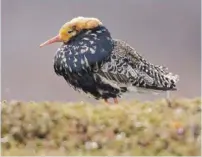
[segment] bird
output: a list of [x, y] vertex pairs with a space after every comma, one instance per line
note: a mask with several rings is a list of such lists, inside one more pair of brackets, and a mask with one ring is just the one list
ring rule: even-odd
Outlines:
[[153, 64], [148, 61], [129, 44], [122, 40], [113, 38], [109, 30], [98, 18], [92, 17], [86, 17], [81, 16], [70, 19], [59, 29], [59, 34], [49, 39], [40, 45], [41, 47], [55, 43], [60, 41], [61, 45], [56, 51], [53, 67], [56, 74], [63, 77], [70, 86], [75, 90], [89, 95], [97, 100], [104, 100], [107, 104], [109, 99], [113, 99], [116, 104], [120, 101], [117, 100], [129, 92], [152, 91], [159, 93], [165, 91], [173, 91], [177, 90], [176, 84], [179, 80], [179, 76], [168, 71], [168, 67]]

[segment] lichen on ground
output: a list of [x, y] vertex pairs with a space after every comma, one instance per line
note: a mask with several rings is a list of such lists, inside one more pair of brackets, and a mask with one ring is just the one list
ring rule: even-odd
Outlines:
[[2, 102], [2, 128], [1, 132], [2, 142], [2, 155], [24, 155], [28, 156], [35, 155], [87, 155], [106, 155], [110, 156], [115, 155], [145, 155], [157, 155], [161, 156], [172, 155], [178, 155], [189, 156], [200, 155], [201, 141], [201, 98], [195, 99], [179, 99], [173, 100], [169, 103], [164, 99], [151, 102], [143, 102], [135, 101], [125, 102], [115, 105], [97, 104], [95, 105], [87, 103], [69, 103], [47, 102], [35, 103], [37, 102]]

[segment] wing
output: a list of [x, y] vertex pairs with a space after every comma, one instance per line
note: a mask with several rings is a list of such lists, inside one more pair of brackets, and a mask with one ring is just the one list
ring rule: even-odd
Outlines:
[[178, 77], [173, 75], [169, 73], [167, 68], [149, 63], [131, 47], [131, 46], [124, 42], [119, 40], [114, 40], [114, 48], [111, 55], [110, 59], [106, 62], [98, 72], [97, 75], [98, 75], [108, 80], [109, 80], [115, 84], [117, 84], [121, 87], [133, 86], [146, 88], [157, 89], [166, 90], [171, 89], [175, 87], [175, 83], [178, 81]]

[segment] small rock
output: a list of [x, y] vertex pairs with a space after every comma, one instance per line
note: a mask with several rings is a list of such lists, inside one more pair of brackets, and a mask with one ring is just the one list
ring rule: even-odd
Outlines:
[[135, 127], [139, 127], [138, 128], [143, 126], [144, 125], [140, 122], [135, 122]]
[[116, 135], [116, 140], [121, 140], [125, 138], [125, 133], [123, 132], [120, 133]]
[[180, 115], [183, 111], [183, 109], [181, 108], [177, 108], [175, 111], [176, 116], [177, 115]]
[[1, 138], [1, 143], [7, 143], [9, 140], [8, 136], [4, 136], [6, 137]]
[[147, 111], [148, 113], [152, 112], [152, 108], [148, 108]]
[[85, 143], [85, 148], [88, 150], [97, 149], [98, 147], [98, 146], [97, 142], [92, 142], [88, 141], [86, 142]]

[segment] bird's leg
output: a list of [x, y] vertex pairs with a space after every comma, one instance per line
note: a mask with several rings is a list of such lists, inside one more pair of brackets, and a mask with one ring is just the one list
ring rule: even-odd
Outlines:
[[114, 103], [117, 104], [118, 104], [118, 99], [116, 98], [112, 98], [114, 99]]
[[108, 99], [104, 99], [105, 103], [109, 104]]
[[170, 98], [170, 92], [168, 90], [166, 93], [166, 98], [168, 105], [168, 107], [172, 107], [171, 101]]

